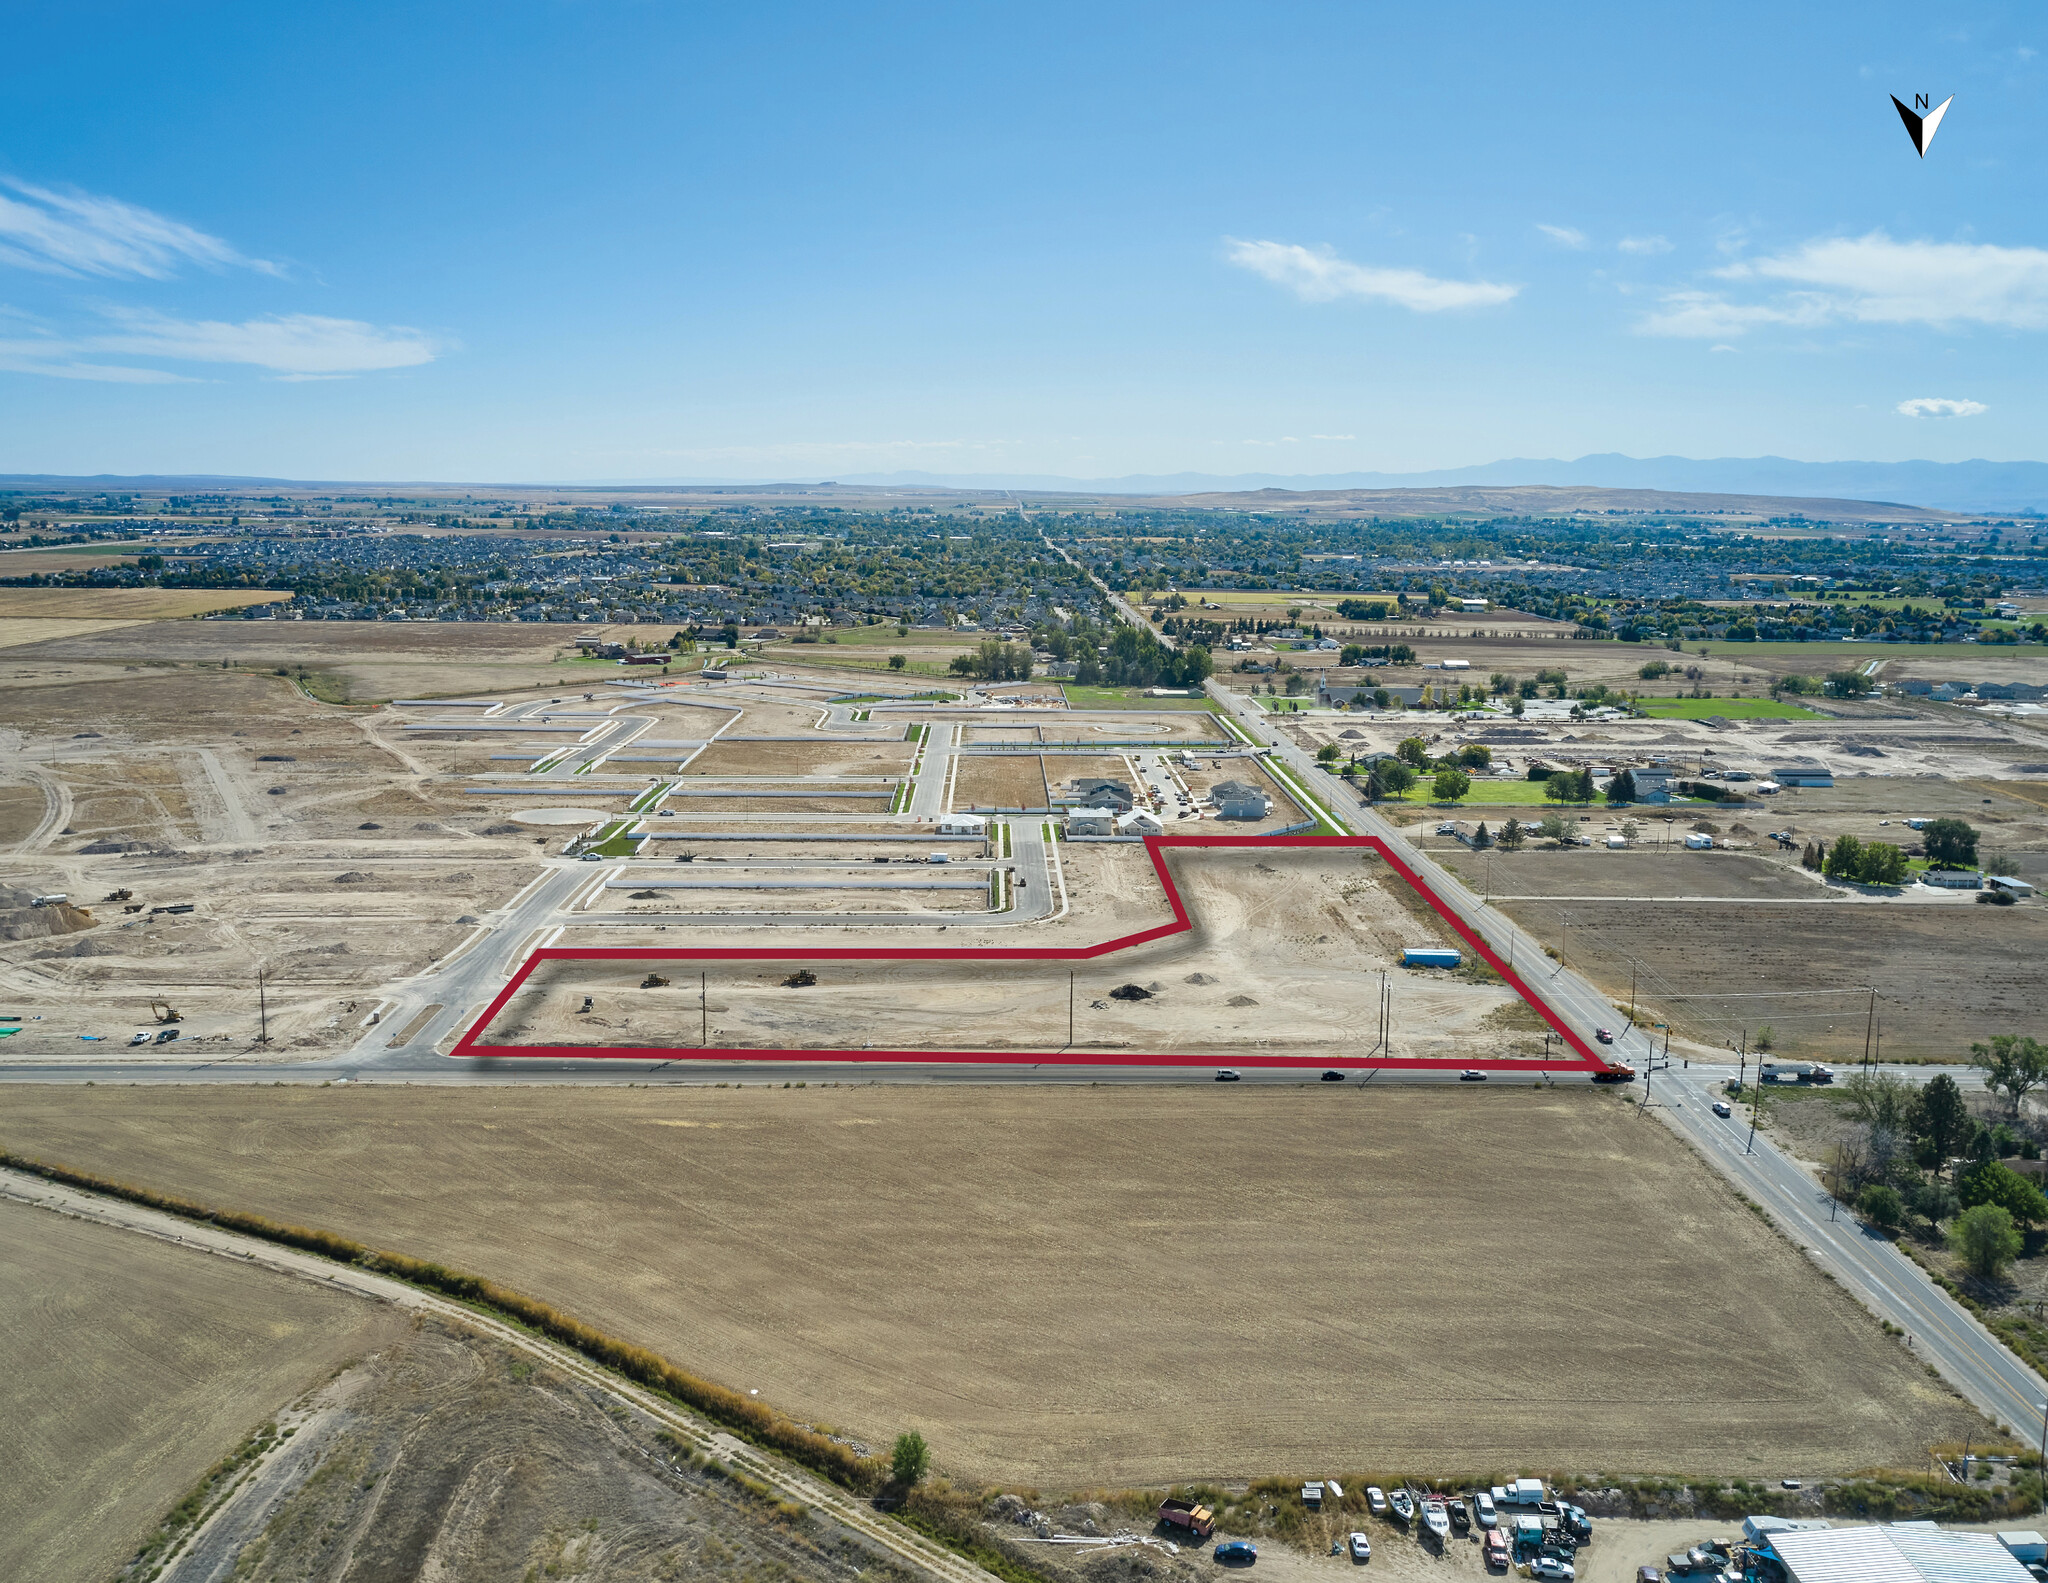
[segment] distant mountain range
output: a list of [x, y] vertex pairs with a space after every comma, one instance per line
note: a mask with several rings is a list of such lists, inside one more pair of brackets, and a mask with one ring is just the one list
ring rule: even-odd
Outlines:
[[[840, 475], [834, 482], [851, 486], [1145, 496], [1240, 494], [1265, 489], [1320, 491], [1536, 486], [1649, 490], [1661, 492], [1885, 502], [1965, 514], [2048, 514], [2048, 463], [2029, 461], [1802, 462], [1778, 457], [1696, 459], [1674, 456], [1639, 458], [1609, 453], [1566, 459], [1513, 459], [1459, 468], [1410, 473], [1270, 474], [1218, 475], [1192, 472], [1085, 479], [1039, 474], [945, 474], [921, 472]], [[118, 489], [252, 491], [262, 489], [446, 489], [460, 484], [415, 482], [314, 481], [211, 475], [22, 475], [0, 475], [0, 488], [95, 490]], [[749, 487], [817, 481], [787, 478], [685, 478], [585, 481], [475, 482], [474, 488], [600, 488]]]
[[1453, 469], [1411, 473], [1364, 472], [1318, 475], [1185, 473], [1080, 479], [1043, 475], [949, 475], [910, 472], [841, 476], [838, 482], [856, 484], [1178, 496], [1212, 492], [1237, 493], [1268, 488], [1308, 491], [1538, 485], [1889, 502], [1971, 514], [2048, 512], [2048, 462], [1802, 462], [1778, 457], [1697, 459], [1673, 456], [1638, 459], [1610, 452], [1571, 460], [1513, 459]]

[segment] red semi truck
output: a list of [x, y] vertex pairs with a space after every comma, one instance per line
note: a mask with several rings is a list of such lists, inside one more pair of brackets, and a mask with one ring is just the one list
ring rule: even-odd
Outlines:
[[1208, 1507], [1187, 1501], [1169, 1499], [1163, 1502], [1158, 1509], [1159, 1520], [1170, 1525], [1186, 1529], [1203, 1538], [1211, 1537], [1214, 1525], [1214, 1514]]

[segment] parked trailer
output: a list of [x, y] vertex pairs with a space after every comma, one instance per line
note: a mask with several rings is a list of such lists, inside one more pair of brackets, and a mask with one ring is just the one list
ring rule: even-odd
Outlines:
[[1207, 1538], [1214, 1532], [1214, 1513], [1207, 1506], [1188, 1501], [1168, 1499], [1158, 1507], [1158, 1519], [1169, 1525], [1186, 1529], [1200, 1537]]
[[1462, 965], [1462, 956], [1457, 950], [1445, 948], [1411, 948], [1403, 949], [1403, 966], [1455, 969]]
[[1763, 1082], [1772, 1083], [1829, 1084], [1835, 1079], [1833, 1070], [1818, 1062], [1767, 1062], [1761, 1064], [1760, 1077]]

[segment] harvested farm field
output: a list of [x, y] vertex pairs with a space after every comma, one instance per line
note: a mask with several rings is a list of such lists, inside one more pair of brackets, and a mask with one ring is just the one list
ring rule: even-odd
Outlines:
[[292, 601], [293, 595], [290, 591], [135, 588], [21, 588], [0, 588], [0, 620], [33, 619], [155, 620], [185, 617], [267, 603]]
[[15, 1152], [357, 1238], [487, 1275], [795, 1414], [876, 1445], [914, 1425], [932, 1442], [940, 1470], [1032, 1486], [1124, 1485], [1363, 1465], [1480, 1472], [1528, 1465], [1738, 1475], [1924, 1465], [1926, 1446], [1983, 1431], [1979, 1419], [1660, 1126], [1611, 1093], [1498, 1084], [1476, 1089], [759, 1087], [622, 1089], [16, 1088], [0, 1142]]
[[266, 1271], [12, 1202], [0, 1206], [0, 1422], [0, 1577], [99, 1583], [117, 1570], [166, 1511], [267, 1417], [339, 1365], [404, 1335], [410, 1323], [382, 1305]]

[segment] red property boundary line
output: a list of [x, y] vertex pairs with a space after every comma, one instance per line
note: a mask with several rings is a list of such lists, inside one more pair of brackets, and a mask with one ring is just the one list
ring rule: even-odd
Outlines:
[[[1087, 961], [1191, 930], [1192, 922], [1163, 855], [1166, 848], [1248, 848], [1297, 847], [1376, 851], [1561, 1037], [1577, 1058], [1562, 1063], [1562, 1070], [1600, 1072], [1610, 1065], [1379, 837], [1256, 837], [1218, 836], [1147, 836], [1144, 843], [1173, 912], [1173, 922], [1092, 946], [961, 949], [933, 948], [545, 948], [535, 951], [450, 1051], [451, 1058], [720, 1059], [724, 1060], [966, 1063], [1101, 1066], [1210, 1064], [1179, 1054], [834, 1049], [733, 1049], [711, 1046], [483, 1045], [478, 1038], [542, 962], [577, 960], [671, 962], [682, 960], [863, 961]], [[1533, 1070], [1531, 1062], [1501, 1059], [1479, 1061], [1246, 1055], [1232, 1058], [1240, 1066], [1417, 1069]]]

